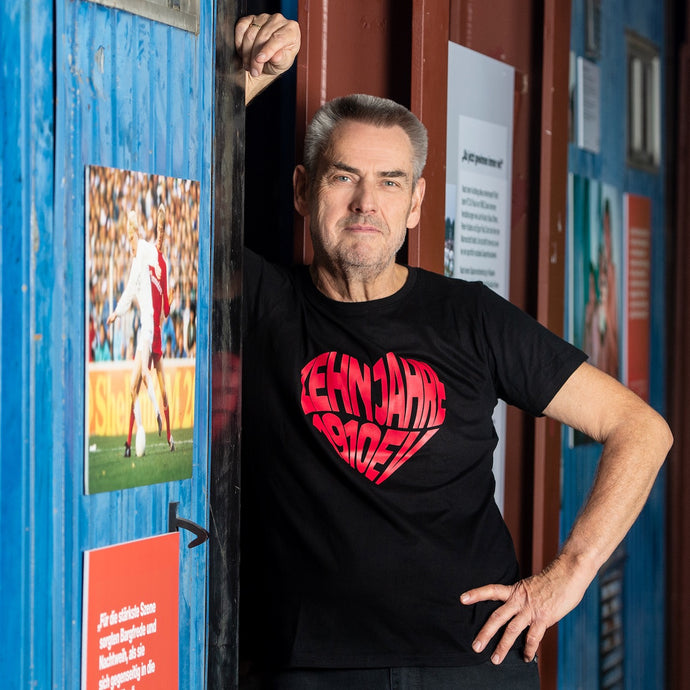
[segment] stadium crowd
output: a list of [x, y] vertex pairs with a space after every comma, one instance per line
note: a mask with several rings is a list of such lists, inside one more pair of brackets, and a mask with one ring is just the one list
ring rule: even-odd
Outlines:
[[163, 356], [169, 358], [196, 357], [196, 308], [198, 281], [199, 183], [193, 181], [96, 166], [88, 168], [87, 187], [87, 259], [86, 266], [89, 320], [87, 337], [89, 361], [107, 361], [130, 360], [134, 356], [140, 316], [137, 308], [131, 309], [126, 318], [119, 319], [111, 326], [106, 326], [106, 321], [124, 290], [132, 261], [126, 230], [126, 218], [129, 210], [134, 209], [140, 218], [140, 237], [154, 243], [158, 204], [162, 202], [166, 207], [165, 238], [162, 251], [168, 265], [168, 290], [172, 295], [170, 315], [161, 328]]

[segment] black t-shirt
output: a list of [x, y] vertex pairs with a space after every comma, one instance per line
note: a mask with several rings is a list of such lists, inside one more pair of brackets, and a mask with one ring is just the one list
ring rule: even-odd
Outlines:
[[367, 667], [421, 665], [471, 665], [487, 659], [491, 647], [480, 656], [471, 650], [471, 642], [497, 603], [462, 606], [458, 597], [466, 589], [492, 583], [512, 584], [519, 578], [512, 540], [495, 503], [492, 458], [497, 439], [491, 417], [498, 397], [537, 416], [586, 356], [481, 284], [455, 280], [411, 267], [405, 286], [390, 298], [360, 303], [342, 303], [325, 298], [313, 285], [306, 268], [281, 269], [247, 253], [245, 263], [245, 326], [243, 355], [242, 580], [242, 638], [266, 664], [286, 667]]

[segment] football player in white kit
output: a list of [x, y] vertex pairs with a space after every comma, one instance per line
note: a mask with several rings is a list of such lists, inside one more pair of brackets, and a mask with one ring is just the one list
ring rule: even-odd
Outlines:
[[153, 310], [149, 266], [153, 267], [156, 276], [160, 278], [160, 268], [158, 264], [158, 254], [154, 245], [139, 237], [139, 226], [136, 212], [132, 210], [127, 215], [127, 235], [133, 259], [125, 289], [115, 309], [107, 319], [107, 324], [112, 324], [116, 318], [124, 316], [135, 298], [139, 306], [141, 322], [130, 386], [131, 402], [128, 438], [125, 444], [124, 457], [131, 457], [131, 440], [133, 424], [136, 419], [138, 429], [142, 425], [140, 412], [137, 400], [142, 381], [142, 377], [148, 366], [153, 338]]

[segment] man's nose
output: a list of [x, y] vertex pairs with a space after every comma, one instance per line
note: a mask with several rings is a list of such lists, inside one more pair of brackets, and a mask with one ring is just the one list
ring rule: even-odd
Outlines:
[[355, 189], [351, 203], [351, 210], [356, 213], [369, 214], [375, 212], [378, 206], [375, 188], [374, 184], [365, 180], [360, 180]]

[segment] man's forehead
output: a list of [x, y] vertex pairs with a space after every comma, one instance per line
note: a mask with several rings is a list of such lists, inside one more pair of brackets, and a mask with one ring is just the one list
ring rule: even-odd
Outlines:
[[384, 126], [356, 121], [345, 121], [334, 129], [328, 146], [324, 152], [323, 163], [328, 167], [349, 167], [356, 168], [358, 161], [365, 159], [369, 162], [377, 161], [385, 169], [412, 169], [413, 147], [407, 134], [400, 125]]
[[361, 136], [370, 134], [374, 136], [392, 136], [406, 142], [411, 146], [409, 138], [404, 129], [399, 124], [379, 124], [365, 121], [345, 119], [334, 128], [331, 135], [331, 142], [351, 138], [356, 138]]

